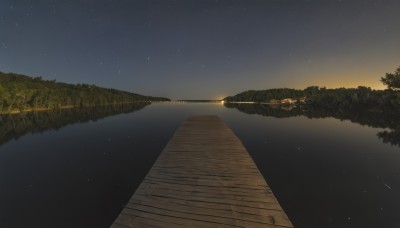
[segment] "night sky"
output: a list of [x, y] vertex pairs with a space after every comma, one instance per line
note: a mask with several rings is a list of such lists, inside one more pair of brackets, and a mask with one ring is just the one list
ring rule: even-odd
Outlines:
[[343, 0], [339, 1], [309, 0], [268, 0], [260, 1], [239, 0], [219, 1], [195, 0], [177, 1], [161, 0], [157, 1], [109, 0], [0, 0], [0, 71], [19, 73], [62, 82], [94, 84], [148, 95], [165, 96], [174, 99], [218, 99], [250, 89], [287, 88], [304, 88], [311, 85], [331, 87], [352, 87], [363, 85], [378, 89], [385, 88], [378, 80], [387, 72], [393, 72], [400, 64], [400, 0]]

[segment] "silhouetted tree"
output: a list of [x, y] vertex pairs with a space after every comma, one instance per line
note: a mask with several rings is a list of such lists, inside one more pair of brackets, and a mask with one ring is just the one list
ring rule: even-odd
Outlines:
[[383, 77], [381, 77], [381, 82], [385, 85], [387, 85], [389, 89], [393, 89], [396, 90], [400, 89], [400, 67], [398, 67], [394, 73], [385, 73], [387, 74]]

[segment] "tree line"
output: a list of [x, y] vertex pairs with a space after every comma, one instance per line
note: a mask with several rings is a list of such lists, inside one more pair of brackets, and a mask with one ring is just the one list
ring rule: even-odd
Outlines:
[[328, 89], [324, 87], [313, 86], [307, 87], [305, 90], [284, 88], [280, 89], [257, 90], [251, 90], [240, 93], [234, 96], [225, 97], [223, 101], [232, 102], [249, 102], [269, 103], [274, 100], [281, 100], [287, 98], [295, 99], [299, 103], [303, 103], [310, 106], [314, 106], [326, 108], [361, 108], [385, 110], [388, 109], [400, 109], [400, 94], [398, 90], [400, 89], [400, 67], [393, 73], [388, 73], [383, 77], [381, 78], [381, 82], [389, 88], [385, 90], [374, 90], [369, 87], [360, 86], [357, 88], [344, 88]]
[[0, 112], [6, 112], [14, 110], [47, 109], [55, 109], [65, 107], [76, 107], [97, 106], [115, 104], [138, 102], [161, 101], [168, 101], [168, 98], [147, 96], [129, 92], [106, 88], [99, 87], [94, 85], [82, 84], [70, 84], [57, 82], [54, 80], [44, 80], [40, 77], [31, 77], [24, 75], [0, 72]]

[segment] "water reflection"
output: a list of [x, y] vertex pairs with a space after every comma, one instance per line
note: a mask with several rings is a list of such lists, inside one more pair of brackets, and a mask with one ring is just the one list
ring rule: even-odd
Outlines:
[[[147, 103], [133, 105], [113, 106], [79, 109], [66, 109], [48, 112], [27, 113], [20, 115], [2, 116], [1, 125], [2, 143], [0, 150], [0, 227], [71, 227], [82, 228], [91, 227], [106, 228], [111, 224], [133, 192], [139, 184], [170, 137], [174, 130], [165, 123], [160, 121], [153, 124], [153, 119], [149, 119], [147, 113]], [[157, 128], [159, 134], [153, 135]]]
[[388, 129], [377, 133], [377, 137], [381, 139], [385, 143], [400, 147], [400, 116], [398, 113], [376, 112], [364, 112], [359, 110], [331, 109], [303, 108], [296, 106], [272, 106], [264, 104], [252, 104], [230, 103], [224, 103], [224, 106], [228, 108], [233, 108], [247, 114], [255, 114], [265, 116], [270, 116], [278, 118], [285, 118], [299, 116], [305, 116], [309, 118], [325, 118], [332, 117], [341, 120], [347, 120], [365, 126], [377, 128], [385, 128]]
[[139, 103], [118, 105], [114, 105], [94, 107], [76, 108], [57, 110], [34, 112], [29, 112], [17, 114], [4, 115], [0, 115], [0, 145], [1, 145], [13, 139], [17, 139], [29, 133], [40, 133], [49, 130], [57, 130], [68, 125], [78, 123], [83, 123], [91, 121], [95, 122], [100, 119], [118, 114], [134, 112], [142, 109], [151, 103]]
[[[304, 110], [294, 107], [272, 107], [260, 105], [240, 105], [208, 103], [157, 103], [144, 108], [147, 104], [131, 107], [110, 107], [52, 112], [28, 113], [18, 116], [2, 116], [0, 131], [3, 143], [0, 147], [0, 227], [91, 227], [106, 228], [112, 223], [131, 196], [178, 127], [187, 116], [210, 114], [220, 116], [242, 141], [284, 209], [297, 228], [330, 227], [400, 227], [398, 215], [400, 208], [400, 167], [400, 157], [399, 148], [382, 143], [375, 135], [379, 132], [388, 143], [398, 143], [397, 131], [399, 116], [379, 113], [346, 112], [342, 110]], [[121, 115], [114, 114], [136, 111]], [[108, 116], [100, 121], [95, 121]]]

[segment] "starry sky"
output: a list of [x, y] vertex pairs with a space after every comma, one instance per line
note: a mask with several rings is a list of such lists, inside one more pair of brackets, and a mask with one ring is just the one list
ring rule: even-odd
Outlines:
[[163, 96], [175, 99], [218, 99], [250, 89], [287, 88], [304, 88], [311, 85], [324, 86], [329, 88], [367, 86], [377, 89], [385, 88], [378, 79], [386, 73], [394, 71], [400, 64], [400, 1], [396, 0], [206, 0], [25, 0], [0, 0], [0, 71], [24, 74], [62, 82], [94, 84], [148, 95]]

